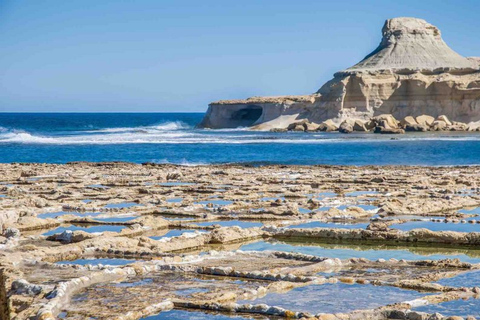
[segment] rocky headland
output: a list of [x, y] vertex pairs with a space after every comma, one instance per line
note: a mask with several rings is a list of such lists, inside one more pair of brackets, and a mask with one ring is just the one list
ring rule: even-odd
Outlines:
[[337, 131], [343, 132], [362, 131], [373, 131], [379, 133], [402, 133], [406, 131], [477, 131], [480, 126], [480, 58], [466, 58], [453, 51], [442, 39], [440, 30], [422, 19], [410, 18], [395, 18], [386, 21], [382, 31], [382, 40], [376, 49], [357, 64], [345, 70], [338, 72], [314, 94], [300, 96], [254, 97], [244, 100], [224, 100], [211, 103], [203, 120], [198, 126], [208, 128], [224, 128], [249, 127], [254, 130]]

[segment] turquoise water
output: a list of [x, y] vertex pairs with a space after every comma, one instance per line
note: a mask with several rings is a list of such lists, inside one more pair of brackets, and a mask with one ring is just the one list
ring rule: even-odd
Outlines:
[[350, 164], [361, 165], [372, 164], [465, 165], [480, 164], [480, 133], [416, 133], [394, 136], [366, 134], [314, 133], [285, 133], [253, 132], [246, 130], [204, 130], [195, 128], [204, 115], [200, 113], [159, 113], [151, 114], [141, 113], [119, 114], [26, 114], [0, 113], [0, 162], [32, 162], [65, 163], [71, 161], [117, 161], [170, 163], [185, 164], [230, 163], [234, 162], [260, 164], [269, 163], [296, 164]]

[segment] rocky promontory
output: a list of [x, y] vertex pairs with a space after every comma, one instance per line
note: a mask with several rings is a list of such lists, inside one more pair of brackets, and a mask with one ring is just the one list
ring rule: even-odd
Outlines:
[[382, 31], [382, 39], [378, 47], [357, 64], [337, 73], [314, 94], [299, 96], [255, 97], [244, 100], [224, 100], [211, 103], [200, 127], [217, 128], [250, 127], [255, 130], [300, 130], [302, 126], [305, 131], [373, 131], [381, 133], [400, 133], [404, 130], [408, 131], [453, 130], [457, 131], [476, 130], [480, 124], [480, 58], [466, 58], [453, 51], [442, 39], [440, 30], [422, 19], [410, 18], [395, 18], [386, 21]]

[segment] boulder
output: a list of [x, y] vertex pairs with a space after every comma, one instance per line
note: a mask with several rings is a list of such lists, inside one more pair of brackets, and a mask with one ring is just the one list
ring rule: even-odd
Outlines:
[[369, 131], [373, 130], [376, 126], [376, 125], [375, 121], [371, 119], [372, 120], [367, 121], [365, 124], [366, 129]]
[[310, 122], [306, 119], [303, 119], [303, 120], [292, 123], [287, 127], [287, 130], [292, 131], [304, 131], [308, 130], [310, 131], [314, 131], [317, 129], [318, 125], [315, 124]]
[[453, 131], [468, 131], [468, 125], [465, 123], [457, 122], [453, 122], [451, 126], [448, 126], [448, 130]]
[[431, 116], [427, 115], [416, 116], [416, 122], [421, 125], [430, 126], [432, 125], [435, 120], [435, 118]]
[[447, 126], [451, 126], [452, 124], [452, 122], [446, 117], [448, 116], [443, 115], [439, 115], [441, 116], [437, 117], [436, 121], [440, 121], [445, 122]]
[[344, 133], [349, 133], [353, 132], [353, 125], [352, 123], [348, 121], [345, 121], [341, 123], [339, 128], [339, 132]]
[[328, 132], [336, 131], [339, 129], [334, 125], [330, 125], [330, 124], [326, 122], [322, 122], [317, 129], [317, 131]]
[[398, 121], [390, 114], [383, 114], [373, 118], [373, 119], [376, 123], [376, 126], [380, 126], [386, 128], [390, 128], [395, 129], [393, 128], [398, 128]]
[[435, 120], [432, 124], [431, 126], [431, 130], [434, 131], [443, 131], [447, 129], [447, 123], [443, 121], [439, 121]]
[[426, 125], [418, 124], [407, 124], [405, 127], [405, 131], [410, 132], [424, 132], [428, 131], [428, 127]]
[[412, 116], [408, 116], [401, 120], [400, 123], [402, 127], [406, 127], [408, 125], [417, 125], [418, 123]]
[[274, 128], [269, 130], [271, 131], [269, 132], [287, 132], [287, 129], [285, 128]]
[[292, 130], [292, 131], [296, 131], [301, 132], [305, 131], [305, 127], [301, 124], [298, 124], [294, 126]]
[[317, 131], [317, 130], [319, 126], [319, 125], [315, 123], [309, 122], [310, 123], [306, 123], [304, 124], [305, 130], [305, 131], [314, 132], [312, 131]]
[[370, 131], [365, 127], [365, 123], [364, 122], [360, 120], [356, 120], [353, 125], [353, 130], [356, 131], [363, 132]]
[[379, 126], [378, 126], [374, 128], [374, 133], [385, 134], [404, 134], [405, 132], [405, 130], [397, 128], [387, 128]]

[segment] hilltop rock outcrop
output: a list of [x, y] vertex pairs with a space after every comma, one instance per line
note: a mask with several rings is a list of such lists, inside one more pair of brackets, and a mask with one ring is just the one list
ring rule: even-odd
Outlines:
[[[454, 51], [442, 40], [440, 30], [423, 20], [414, 18], [394, 18], [386, 21], [382, 31], [382, 39], [379, 46], [356, 65], [335, 74], [333, 79], [324, 84], [316, 93], [304, 96], [255, 97], [244, 100], [236, 100], [220, 101], [211, 103], [200, 127], [216, 128], [249, 127], [256, 130], [285, 129], [293, 123], [306, 120], [311, 123], [321, 124], [328, 120], [335, 126], [339, 127], [344, 121], [351, 120], [352, 128], [356, 120], [367, 122], [379, 115], [389, 114], [397, 119], [416, 118], [417, 123], [401, 124], [408, 131], [427, 131], [434, 123], [419, 123], [418, 117], [431, 117], [435, 119], [443, 115], [453, 122], [459, 122], [472, 125], [456, 127], [467, 129], [473, 127], [475, 122], [480, 122], [480, 58], [465, 58]], [[453, 125], [448, 123], [444, 128], [442, 124], [437, 124], [436, 128], [442, 130]], [[320, 125], [324, 130], [328, 126]]]

